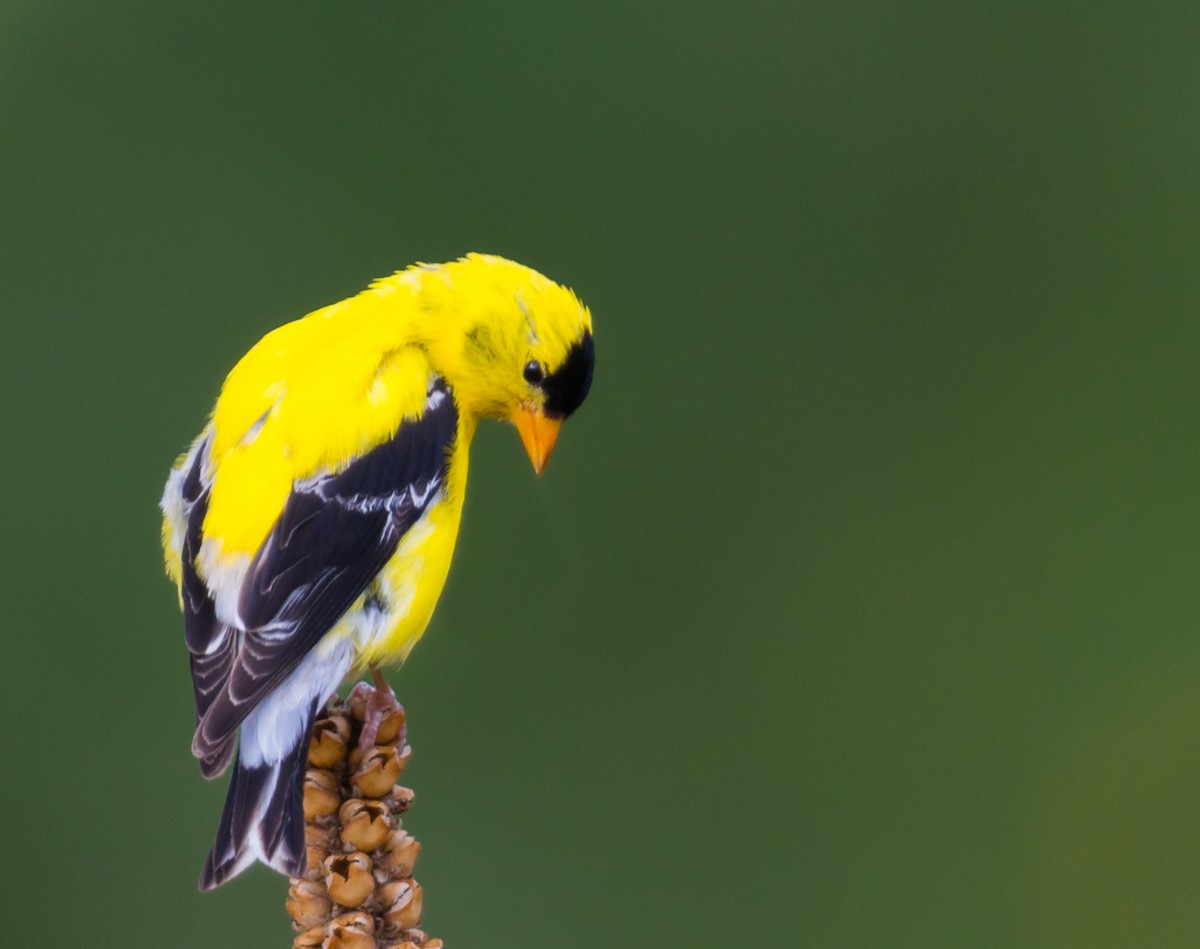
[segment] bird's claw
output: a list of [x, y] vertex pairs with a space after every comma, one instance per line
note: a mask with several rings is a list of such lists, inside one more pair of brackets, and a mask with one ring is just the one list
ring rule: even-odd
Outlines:
[[365, 682], [358, 682], [350, 694], [348, 701], [352, 704], [363, 703], [363, 721], [358, 744], [364, 753], [380, 743], [393, 744], [402, 749], [406, 739], [405, 713], [403, 707], [397, 700], [394, 693], [378, 669], [372, 669], [375, 687]]

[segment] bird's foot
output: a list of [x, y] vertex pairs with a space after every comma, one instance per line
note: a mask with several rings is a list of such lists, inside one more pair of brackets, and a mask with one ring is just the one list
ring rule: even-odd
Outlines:
[[374, 687], [365, 682], [357, 683], [347, 700], [354, 708], [361, 701], [363, 708], [363, 721], [358, 744], [364, 753], [379, 744], [394, 744], [402, 750], [406, 739], [405, 712], [380, 670], [373, 666], [371, 670], [375, 683]]

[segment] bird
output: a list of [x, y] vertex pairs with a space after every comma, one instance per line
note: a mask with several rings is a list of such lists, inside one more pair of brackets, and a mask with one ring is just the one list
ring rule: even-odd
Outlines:
[[594, 350], [591, 313], [574, 292], [530, 268], [499, 256], [475, 253], [441, 264], [418, 263], [377, 280], [357, 294], [274, 329], [253, 346], [228, 373], [207, 424], [170, 470], [161, 501], [166, 572], [178, 589], [197, 718], [191, 748], [205, 778], [213, 779], [234, 765], [217, 831], [198, 884], [203, 891], [219, 886], [259, 861], [290, 877], [302, 874], [306, 861], [302, 793], [310, 731], [319, 712], [347, 678], [403, 662], [426, 630], [448, 574], [462, 515], [470, 442], [482, 418], [512, 421], [537, 475], [546, 467], [563, 421], [582, 405], [593, 382]]

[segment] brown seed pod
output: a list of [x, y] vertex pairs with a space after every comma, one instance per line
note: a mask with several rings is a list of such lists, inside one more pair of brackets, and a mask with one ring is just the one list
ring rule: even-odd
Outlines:
[[383, 717], [377, 728], [375, 741], [377, 745], [383, 745], [396, 744], [405, 729], [405, 714], [402, 708], [393, 710]]
[[397, 785], [392, 790], [384, 799], [393, 814], [401, 814], [409, 808], [415, 798], [415, 791], [406, 787]]
[[300, 933], [294, 938], [293, 949], [323, 949], [325, 938], [325, 925], [319, 925]]
[[393, 878], [411, 876], [420, 850], [420, 844], [416, 839], [401, 828], [397, 828], [389, 834], [375, 860], [376, 866], [386, 871]]
[[377, 943], [375, 937], [375, 920], [368, 914], [361, 912], [355, 912], [342, 915], [332, 920], [329, 926], [329, 934], [324, 945], [324, 949], [376, 949]]
[[368, 694], [370, 694], [370, 689], [365, 683], [361, 683], [352, 689], [344, 704], [357, 725], [360, 726], [365, 720]]
[[373, 748], [366, 755], [351, 779], [351, 786], [356, 787], [363, 796], [369, 798], [381, 798], [386, 796], [394, 786], [411, 753], [402, 755], [398, 749], [386, 746]]
[[340, 804], [339, 782], [335, 774], [329, 770], [311, 769], [306, 772], [304, 788], [303, 807], [306, 822], [311, 822], [317, 818], [330, 816], [336, 812]]
[[368, 852], [376, 850], [388, 837], [391, 830], [391, 815], [386, 805], [380, 802], [352, 798], [341, 805], [338, 814], [338, 820], [341, 826], [341, 840], [358, 850]]
[[327, 769], [332, 768], [346, 759], [350, 742], [351, 728], [349, 719], [344, 715], [335, 714], [319, 720], [315, 723], [310, 741], [308, 760], [310, 767]]
[[340, 904], [351, 908], [360, 906], [371, 896], [375, 889], [375, 882], [372, 872], [372, 861], [365, 853], [351, 853], [331, 856], [324, 863], [326, 885], [333, 900]]
[[324, 884], [318, 881], [296, 880], [290, 886], [285, 906], [288, 912], [299, 928], [306, 929], [320, 925], [328, 919], [332, 906], [332, 902]]
[[307, 860], [305, 875], [307, 876], [321, 870], [324, 861], [333, 847], [333, 834], [332, 829], [318, 824], [308, 823], [305, 827], [306, 848]]
[[423, 891], [419, 884], [413, 879], [403, 879], [386, 883], [379, 888], [379, 899], [384, 908], [383, 914], [384, 930], [388, 935], [395, 935], [419, 925], [423, 900]]

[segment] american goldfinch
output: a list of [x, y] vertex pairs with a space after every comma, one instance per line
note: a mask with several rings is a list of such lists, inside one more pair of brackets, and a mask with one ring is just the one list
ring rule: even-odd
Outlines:
[[513, 421], [535, 470], [542, 473], [564, 420], [582, 404], [591, 384], [594, 358], [591, 315], [572, 291], [519, 264], [494, 256], [473, 254], [441, 265], [419, 264], [375, 282], [365, 291], [271, 331], [240, 360], [225, 380], [209, 422], [169, 475], [161, 503], [167, 572], [180, 593], [197, 716], [192, 749], [206, 778], [218, 776], [237, 756], [215, 842], [201, 875], [200, 889], [215, 888], [258, 860], [292, 876], [306, 866], [302, 790], [309, 736], [315, 716], [345, 678], [381, 664], [403, 661], [424, 632], [445, 582], [460, 523], [472, 435], [482, 417]]

